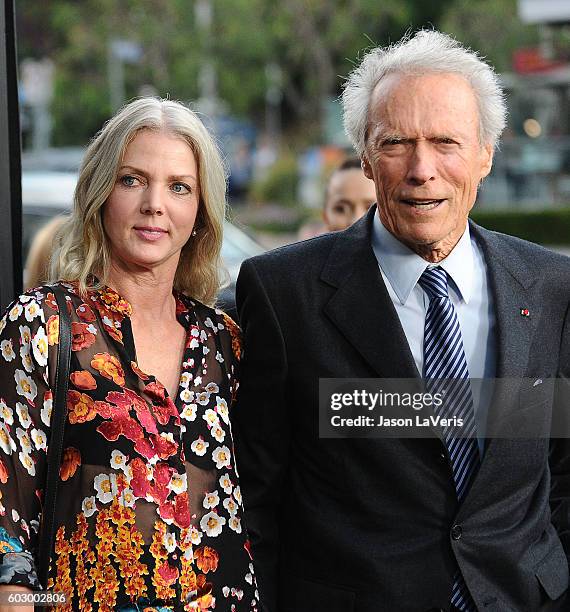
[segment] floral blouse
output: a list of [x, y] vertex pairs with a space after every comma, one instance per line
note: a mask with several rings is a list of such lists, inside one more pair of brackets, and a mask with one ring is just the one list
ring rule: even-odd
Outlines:
[[[239, 330], [227, 315], [177, 293], [177, 318], [187, 333], [177, 397], [173, 398], [153, 375], [142, 371], [138, 366], [130, 319], [131, 305], [110, 288], [91, 292], [83, 299], [73, 284], [63, 283], [72, 324], [72, 353], [65, 434], [56, 512], [56, 532], [47, 589], [67, 594], [67, 604], [57, 610], [108, 611], [141, 609], [219, 611], [258, 611], [259, 605], [248, 540], [242, 518], [242, 502], [234, 458], [229, 412], [237, 387], [236, 370], [240, 352]], [[0, 582], [39, 588], [35, 560], [50, 431], [59, 324], [58, 307], [49, 285], [27, 292], [11, 305], [0, 324]]]

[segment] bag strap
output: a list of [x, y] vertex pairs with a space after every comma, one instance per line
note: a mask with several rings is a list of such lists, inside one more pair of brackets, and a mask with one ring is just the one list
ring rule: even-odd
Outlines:
[[67, 307], [66, 293], [60, 285], [55, 285], [51, 287], [58, 305], [59, 313], [59, 341], [55, 379], [55, 395], [53, 399], [50, 427], [51, 432], [47, 458], [47, 468], [39, 543], [38, 558], [38, 578], [43, 588], [47, 589], [47, 582], [50, 558], [54, 539], [54, 530], [57, 492], [63, 447], [65, 423], [67, 414], [66, 401], [69, 380], [72, 338], [71, 329], [71, 321]]

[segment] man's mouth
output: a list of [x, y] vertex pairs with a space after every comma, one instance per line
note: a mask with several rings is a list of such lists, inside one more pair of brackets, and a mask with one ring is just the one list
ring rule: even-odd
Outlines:
[[420, 199], [416, 198], [406, 199], [402, 198], [400, 201], [419, 210], [427, 211], [435, 208], [439, 206], [446, 199]]

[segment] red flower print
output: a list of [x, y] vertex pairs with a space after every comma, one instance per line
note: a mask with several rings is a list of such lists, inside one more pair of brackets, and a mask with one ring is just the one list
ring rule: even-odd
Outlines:
[[84, 303], [79, 306], [76, 309], [77, 314], [82, 321], [86, 323], [94, 322], [96, 319], [95, 315], [92, 309], [86, 304]]
[[150, 483], [147, 477], [148, 472], [145, 463], [139, 458], [135, 458], [130, 462], [129, 466], [131, 469], [132, 477], [130, 481], [130, 486], [133, 490], [133, 494], [137, 497], [145, 498], [150, 493]]
[[91, 390], [96, 389], [97, 385], [95, 380], [91, 373], [85, 370], [79, 370], [81, 371], [76, 371], [71, 374], [70, 377], [71, 382], [78, 388], [85, 390]]
[[169, 565], [165, 560], [158, 569], [158, 573], [166, 585], [169, 586], [173, 584], [177, 580], [179, 573], [177, 568]]
[[96, 341], [95, 335], [88, 330], [89, 325], [85, 323], [72, 322], [72, 351], [79, 351], [92, 345]]
[[51, 309], [55, 311], [59, 311], [58, 306], [53, 293], [49, 292], [46, 297], [45, 302], [46, 305]]
[[79, 465], [81, 465], [81, 456], [79, 450], [73, 447], [69, 447], [64, 450], [63, 454], [62, 463], [60, 467], [60, 478], [65, 481], [72, 477], [75, 473]]

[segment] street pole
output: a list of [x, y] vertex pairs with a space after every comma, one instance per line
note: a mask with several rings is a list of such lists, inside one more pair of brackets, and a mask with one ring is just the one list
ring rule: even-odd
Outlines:
[[15, 15], [14, 0], [4, 0], [0, 13], [0, 217], [1, 221], [0, 226], [0, 306], [2, 311], [22, 290], [22, 238], [21, 183], [21, 146], [18, 102]]

